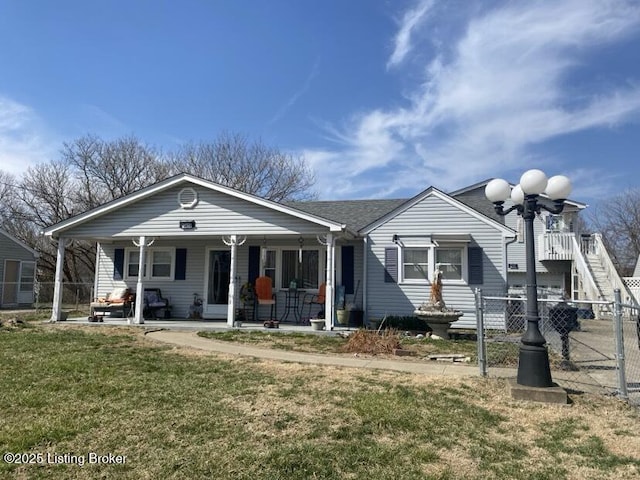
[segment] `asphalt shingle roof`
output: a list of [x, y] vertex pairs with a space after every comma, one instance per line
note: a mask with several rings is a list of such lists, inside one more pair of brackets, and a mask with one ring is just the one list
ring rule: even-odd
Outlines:
[[361, 229], [390, 212], [408, 200], [406, 199], [374, 199], [370, 200], [317, 201], [299, 202], [290, 202], [285, 205], [287, 205], [310, 214], [318, 216], [326, 219], [345, 224], [351, 229], [357, 231]]

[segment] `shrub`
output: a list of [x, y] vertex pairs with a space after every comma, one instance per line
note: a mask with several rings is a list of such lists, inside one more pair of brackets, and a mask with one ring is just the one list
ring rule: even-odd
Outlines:
[[346, 344], [343, 348], [344, 352], [353, 353], [380, 354], [388, 354], [393, 353], [393, 350], [401, 348], [400, 338], [397, 332], [393, 330], [385, 330], [379, 334], [375, 331], [361, 329], [350, 335]]
[[382, 327], [384, 329], [390, 328], [402, 331], [410, 331], [427, 332], [432, 330], [425, 321], [414, 315], [415, 316], [387, 316]]

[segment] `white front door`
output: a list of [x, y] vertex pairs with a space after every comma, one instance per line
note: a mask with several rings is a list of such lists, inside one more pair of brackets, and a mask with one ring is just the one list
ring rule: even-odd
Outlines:
[[205, 275], [206, 280], [205, 287], [205, 296], [203, 308], [203, 316], [206, 318], [226, 318], [230, 277], [230, 264], [231, 256], [229, 250], [207, 249], [207, 261]]

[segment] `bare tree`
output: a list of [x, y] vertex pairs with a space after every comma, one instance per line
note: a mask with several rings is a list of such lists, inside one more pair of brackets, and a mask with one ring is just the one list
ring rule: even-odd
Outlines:
[[[222, 134], [215, 143], [189, 144], [177, 153], [164, 158], [154, 149], [132, 136], [106, 141], [90, 134], [64, 144], [59, 159], [33, 166], [18, 180], [0, 170], [0, 219], [12, 234], [40, 253], [41, 280], [53, 279], [56, 260], [56, 246], [39, 234], [43, 229], [73, 216], [161, 181], [176, 173], [185, 172], [276, 201], [312, 198], [309, 190], [313, 183], [313, 176], [302, 159], [291, 156], [257, 142], [251, 143], [243, 136]], [[67, 245], [63, 273], [65, 282], [85, 282], [92, 280], [95, 260], [95, 245], [84, 241], [74, 241]]]
[[[132, 136], [108, 142], [93, 136], [85, 136], [63, 146], [60, 159], [30, 167], [20, 180], [14, 183], [12, 199], [3, 203], [3, 216], [12, 234], [36, 250], [40, 254], [39, 266], [41, 280], [53, 279], [56, 261], [56, 246], [41, 236], [41, 231], [47, 227], [164, 179], [169, 173], [167, 166], [158, 159], [154, 150]], [[63, 273], [66, 282], [84, 282], [92, 279], [95, 260], [95, 244], [83, 241], [74, 241], [67, 245]]]
[[250, 142], [244, 135], [223, 133], [212, 143], [196, 143], [188, 144], [171, 156], [171, 166], [174, 173], [186, 172], [202, 178], [274, 201], [299, 200], [312, 199], [316, 196], [311, 190], [315, 180], [313, 174], [301, 157], [296, 157], [264, 144], [260, 141]]
[[636, 262], [640, 254], [640, 189], [629, 190], [602, 202], [591, 211], [590, 220], [594, 228], [602, 234], [605, 245], [614, 258], [619, 274], [625, 276], [631, 275]]
[[5, 171], [0, 170], [0, 226], [4, 224], [10, 212], [9, 204], [15, 196], [15, 180], [14, 176]]
[[62, 156], [64, 162], [71, 167], [74, 177], [78, 180], [79, 187], [73, 199], [76, 204], [87, 210], [128, 194], [167, 178], [170, 174], [168, 166], [159, 159], [159, 154], [151, 147], [132, 136], [122, 138], [111, 141], [105, 141], [93, 135], [88, 135], [63, 145]]

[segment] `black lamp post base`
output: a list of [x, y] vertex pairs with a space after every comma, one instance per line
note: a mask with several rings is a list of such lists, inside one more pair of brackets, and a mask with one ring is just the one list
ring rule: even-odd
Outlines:
[[551, 376], [548, 352], [546, 346], [537, 346], [521, 344], [519, 354], [519, 360], [517, 378], [517, 384], [532, 387], [550, 387], [554, 385]]
[[569, 399], [566, 390], [555, 384], [553, 386], [541, 388], [535, 387], [523, 386], [516, 383], [516, 379], [508, 379], [508, 385], [512, 398], [516, 400], [542, 402], [542, 403], [569, 404]]

